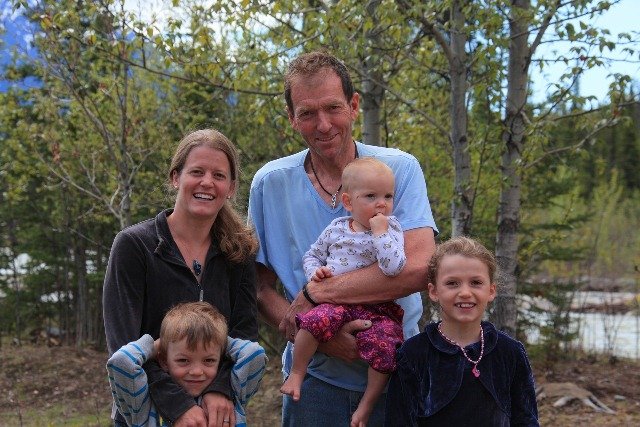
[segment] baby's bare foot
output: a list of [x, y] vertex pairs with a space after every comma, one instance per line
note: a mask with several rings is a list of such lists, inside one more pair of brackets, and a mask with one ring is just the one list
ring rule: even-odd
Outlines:
[[364, 407], [361, 403], [358, 407], [352, 416], [351, 420], [350, 427], [366, 427], [367, 422], [373, 408], [368, 407]]
[[291, 395], [294, 401], [298, 401], [300, 397], [300, 392], [302, 383], [304, 376], [298, 375], [300, 374], [291, 373], [287, 379], [280, 388], [280, 392], [283, 394]]

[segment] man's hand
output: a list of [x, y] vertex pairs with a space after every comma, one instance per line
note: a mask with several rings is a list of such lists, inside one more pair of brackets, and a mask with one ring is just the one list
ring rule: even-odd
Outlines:
[[205, 411], [200, 406], [194, 405], [187, 411], [180, 416], [173, 425], [175, 427], [207, 427], [207, 417]]
[[302, 312], [306, 312], [312, 309], [313, 305], [305, 299], [301, 291], [293, 301], [292, 301], [279, 325], [279, 330], [287, 340], [293, 342], [295, 335], [297, 332], [297, 327], [295, 321], [295, 314]]
[[231, 427], [235, 426], [235, 422], [236, 420], [233, 402], [224, 395], [220, 393], [206, 393], [203, 397], [202, 406], [208, 417], [208, 427]]
[[329, 356], [338, 358], [346, 362], [351, 363], [361, 358], [357, 349], [356, 340], [354, 334], [359, 331], [365, 330], [371, 327], [371, 321], [359, 319], [344, 324], [332, 339], [319, 345], [318, 350]]

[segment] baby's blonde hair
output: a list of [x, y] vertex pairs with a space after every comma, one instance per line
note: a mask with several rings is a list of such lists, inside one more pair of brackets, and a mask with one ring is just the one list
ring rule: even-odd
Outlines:
[[363, 169], [376, 171], [383, 174], [388, 174], [393, 184], [395, 182], [395, 178], [392, 169], [383, 162], [372, 157], [362, 157], [355, 159], [348, 164], [343, 171], [342, 176], [342, 184], [344, 192], [349, 192], [353, 186], [357, 185], [361, 176], [361, 172]]
[[497, 266], [494, 254], [478, 241], [468, 237], [461, 236], [453, 238], [437, 246], [435, 251], [429, 262], [428, 269], [428, 283], [435, 285], [437, 280], [438, 269], [443, 258], [448, 255], [460, 255], [465, 257], [478, 259], [486, 265], [488, 269], [490, 282], [495, 284], [495, 274]]
[[169, 309], [162, 322], [160, 332], [160, 346], [157, 358], [166, 358], [168, 343], [179, 341], [186, 338], [188, 350], [195, 351], [199, 344], [206, 348], [212, 345], [219, 346], [223, 354], [226, 347], [228, 329], [225, 317], [208, 302], [188, 302], [179, 304]]

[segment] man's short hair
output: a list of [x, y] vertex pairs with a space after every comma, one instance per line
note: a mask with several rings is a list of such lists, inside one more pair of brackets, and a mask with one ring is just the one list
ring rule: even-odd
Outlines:
[[315, 75], [325, 69], [331, 69], [337, 74], [341, 81], [343, 92], [348, 102], [351, 100], [355, 91], [348, 69], [342, 61], [325, 51], [313, 51], [299, 56], [290, 63], [285, 74], [285, 98], [288, 110], [293, 114], [294, 108], [291, 96], [291, 87], [294, 80], [299, 77], [307, 77]]

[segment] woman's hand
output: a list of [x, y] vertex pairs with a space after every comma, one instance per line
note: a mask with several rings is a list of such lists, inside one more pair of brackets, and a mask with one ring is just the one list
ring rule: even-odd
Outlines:
[[208, 416], [208, 427], [234, 427], [236, 420], [233, 402], [224, 395], [220, 393], [215, 393], [207, 393], [203, 396], [202, 407]]

